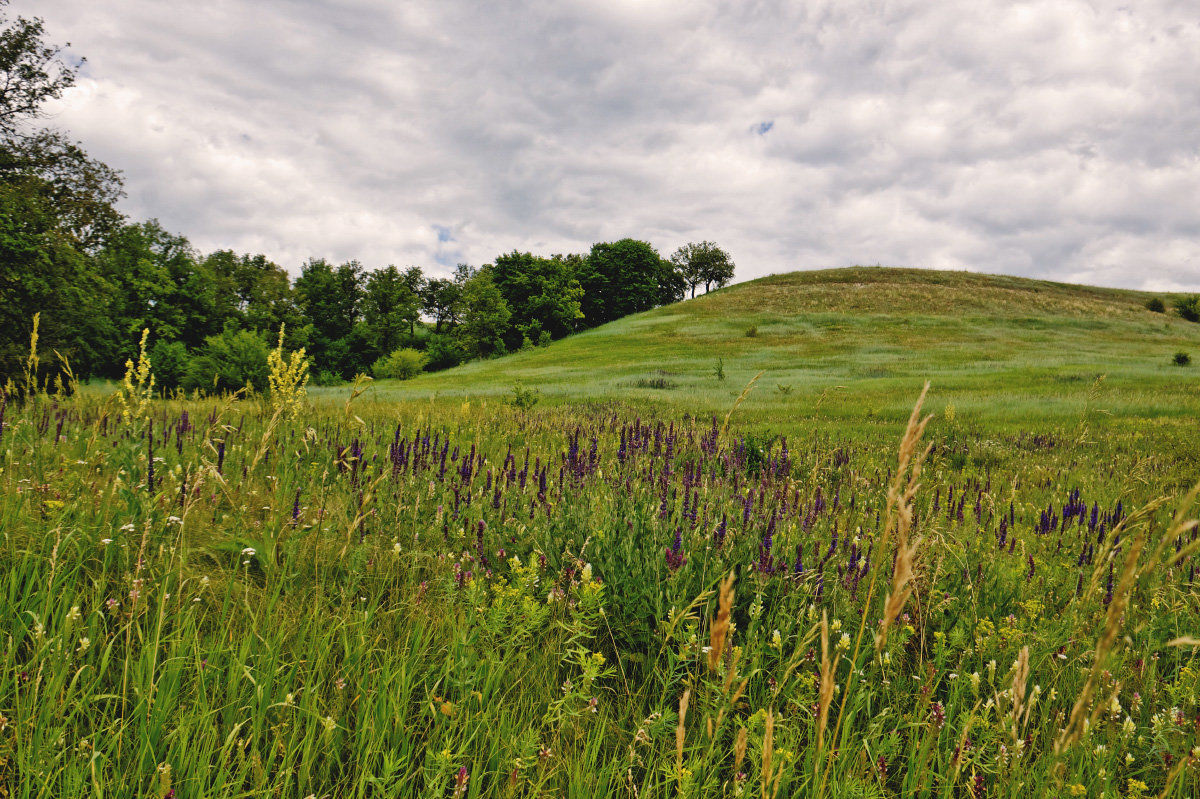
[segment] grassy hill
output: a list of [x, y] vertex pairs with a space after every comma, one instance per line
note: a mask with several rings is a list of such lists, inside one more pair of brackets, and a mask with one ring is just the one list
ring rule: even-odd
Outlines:
[[[904, 419], [924, 379], [932, 380], [931, 407], [992, 424], [1026, 426], [1029, 421], [1069, 423], [1089, 412], [1161, 425], [1190, 422], [1200, 408], [1200, 364], [1182, 368], [1171, 363], [1175, 352], [1188, 352], [1200, 363], [1200, 325], [1145, 309], [1148, 293], [961, 272], [859, 267], [776, 275], [740, 284], [697, 298], [629, 317], [540, 348], [402, 382], [382, 382], [373, 390], [378, 400], [413, 401], [506, 397], [515, 383], [538, 390], [542, 403], [611, 403], [704, 415], [725, 413], [746, 383], [758, 372], [765, 372], [739, 413], [748, 423], [787, 427], [820, 414], [852, 424]], [[726, 380], [713, 375], [719, 358]]]

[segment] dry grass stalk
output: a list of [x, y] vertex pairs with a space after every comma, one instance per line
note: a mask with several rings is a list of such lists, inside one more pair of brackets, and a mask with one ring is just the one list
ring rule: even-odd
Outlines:
[[682, 763], [685, 732], [685, 720], [688, 708], [690, 697], [690, 688], [685, 690], [680, 700], [678, 721], [676, 731], [677, 774], [682, 774]]
[[768, 796], [768, 792], [772, 766], [774, 720], [773, 709], [766, 714], [762, 756], [761, 783], [761, 794], [764, 799]]
[[726, 416], [719, 432], [718, 441], [722, 442], [719, 448], [723, 449], [726, 436], [730, 421], [734, 413], [740, 405], [745, 400], [756, 383], [765, 372], [761, 371], [750, 380], [736, 399]]
[[[729, 694], [735, 677], [737, 673], [737, 667], [740, 657], [736, 649], [734, 650], [729, 659], [729, 663], [724, 681], [723, 688], [725, 694]], [[747, 678], [743, 680], [740, 688], [731, 696], [730, 701], [731, 705], [735, 704], [746, 684]]]
[[735, 774], [739, 773], [741, 765], [744, 759], [745, 753], [747, 746], [747, 728], [740, 727], [734, 745], [735, 762], [733, 770]]
[[824, 735], [827, 727], [829, 709], [833, 698], [835, 669], [841, 653], [836, 653], [831, 661], [828, 634], [827, 612], [823, 611], [821, 623], [821, 655], [819, 697], [818, 730], [818, 754], [823, 750]]
[[712, 624], [710, 631], [710, 648], [708, 654], [708, 667], [710, 672], [715, 672], [725, 651], [726, 645], [726, 639], [730, 624], [730, 619], [734, 596], [733, 584], [736, 577], [732, 570], [720, 584], [718, 613]]
[[876, 652], [881, 651], [885, 643], [889, 627], [903, 610], [912, 592], [913, 567], [920, 539], [908, 543], [913, 519], [912, 500], [916, 493], [923, 464], [930, 451], [928, 447], [918, 453], [919, 442], [932, 415], [920, 419], [920, 410], [929, 388], [927, 381], [911, 413], [901, 442], [898, 467], [887, 494], [886, 523], [881, 542], [881, 551], [886, 551], [892, 536], [896, 538], [897, 552], [890, 589], [885, 601], [883, 620], [875, 641]]
[[1027, 682], [1030, 673], [1029, 662], [1029, 647], [1025, 646], [1020, 651], [1013, 676], [1010, 691], [1010, 717], [1012, 728], [1011, 730], [1014, 746], [1021, 737], [1020, 730], [1022, 715], [1025, 708], [1025, 701]]
[[774, 740], [774, 725], [775, 719], [773, 710], [769, 710], [766, 716], [763, 746], [762, 768], [761, 773], [761, 795], [762, 799], [774, 798], [778, 791], [783, 769], [783, 763], [779, 764], [778, 768], [772, 775], [772, 767]]

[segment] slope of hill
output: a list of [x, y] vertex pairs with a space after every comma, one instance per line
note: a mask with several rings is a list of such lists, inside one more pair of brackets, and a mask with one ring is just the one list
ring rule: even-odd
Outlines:
[[[826, 416], [868, 420], [903, 418], [925, 379], [933, 381], [932, 408], [999, 422], [1020, 422], [1032, 416], [1053, 421], [1081, 420], [1086, 413], [1143, 419], [1163, 425], [1192, 418], [1200, 407], [1200, 364], [1181, 368], [1171, 362], [1175, 352], [1188, 352], [1200, 362], [1200, 325], [1144, 308], [1148, 293], [958, 272], [856, 267], [772, 276], [740, 284], [698, 298], [629, 317], [539, 348], [402, 382], [382, 382], [373, 390], [379, 399], [420, 401], [441, 398], [504, 398], [515, 384], [538, 389], [541, 402], [620, 402], [702, 414], [723, 414], [753, 375], [764, 373], [740, 413], [767, 424], [810, 417], [819, 409]], [[715, 375], [720, 361], [725, 380]]]

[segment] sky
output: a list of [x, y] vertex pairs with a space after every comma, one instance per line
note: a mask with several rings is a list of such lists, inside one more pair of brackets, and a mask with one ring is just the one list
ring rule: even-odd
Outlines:
[[9, 14], [44, 18], [48, 39], [87, 61], [49, 120], [125, 176], [123, 211], [135, 220], [154, 218], [201, 249], [262, 253], [295, 274], [309, 257], [448, 272], [459, 262], [479, 265], [513, 249], [541, 254], [586, 252], [593, 243], [630, 237], [651, 242], [665, 257], [689, 241], [712, 240], [731, 253], [738, 281], [794, 270], [877, 264], [1019, 275], [1069, 282], [1157, 290], [1200, 289], [1200, 18], [1193, 0], [1086, 1], [927, 0], [244, 0], [13, 0]]

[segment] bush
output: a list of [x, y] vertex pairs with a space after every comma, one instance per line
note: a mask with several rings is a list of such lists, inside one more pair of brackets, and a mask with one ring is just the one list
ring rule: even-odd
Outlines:
[[199, 389], [210, 391], [235, 391], [249, 384], [256, 390], [261, 391], [267, 387], [268, 367], [267, 363], [268, 347], [257, 334], [249, 331], [227, 328], [221, 335], [206, 337], [204, 344], [188, 366], [183, 385], [186, 390]]
[[1173, 357], [1173, 363], [1178, 366], [1186, 366], [1190, 364], [1191, 360], [1189, 354], [1184, 352], [1177, 352]]
[[512, 396], [508, 399], [509, 404], [521, 410], [528, 410], [538, 403], [540, 396], [540, 392], [535, 388], [525, 388], [518, 383], [513, 385], [511, 390]]
[[315, 372], [312, 379], [312, 383], [319, 387], [327, 387], [343, 385], [346, 381], [341, 376], [327, 369], [320, 369]]
[[157, 386], [166, 389], [173, 389], [183, 385], [188, 367], [189, 355], [185, 345], [179, 341], [167, 341], [159, 339], [152, 346], [149, 353]]
[[464, 358], [465, 354], [454, 339], [447, 335], [435, 334], [428, 337], [425, 354], [427, 358], [426, 368], [430, 371], [438, 371], [454, 367], [461, 363]]
[[758, 334], [758, 330], [757, 325], [751, 325], [745, 332], [745, 336], [751, 338], [756, 338]]
[[427, 361], [426, 354], [411, 348], [401, 348], [377, 360], [373, 366], [373, 374], [377, 378], [408, 380], [414, 377], [422, 371]]
[[1174, 307], [1179, 316], [1188, 321], [1193, 322], [1200, 322], [1200, 295], [1192, 295], [1177, 301]]
[[1145, 302], [1145, 308], [1150, 311], [1156, 313], [1165, 313], [1165, 305], [1161, 299], [1157, 297], [1154, 297]]

